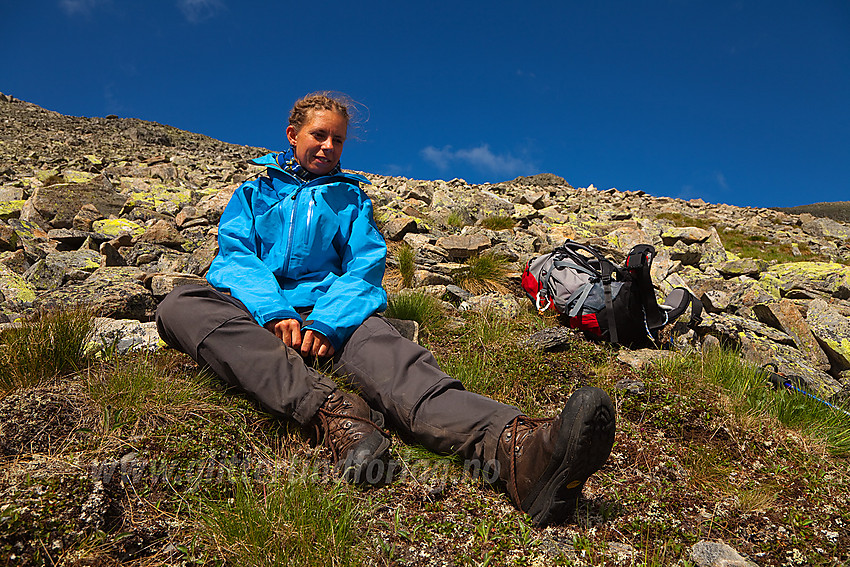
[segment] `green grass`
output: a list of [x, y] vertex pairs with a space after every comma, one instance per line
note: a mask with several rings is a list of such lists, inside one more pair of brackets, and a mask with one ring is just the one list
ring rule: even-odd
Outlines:
[[256, 484], [243, 480], [236, 481], [232, 497], [217, 501], [206, 501], [197, 518], [206, 527], [203, 531], [229, 564], [260, 567], [282, 565], [322, 567], [332, 565], [340, 567], [362, 565], [363, 555], [360, 536], [362, 512], [359, 499], [348, 486], [325, 485], [303, 477], [269, 484]]
[[765, 419], [774, 419], [786, 426], [805, 433], [809, 437], [822, 440], [836, 456], [850, 456], [850, 417], [804, 394], [783, 389], [775, 391], [767, 385], [761, 370], [743, 361], [739, 353], [727, 350], [714, 352], [703, 356], [677, 356], [659, 364], [661, 372], [672, 377], [681, 384], [693, 380], [693, 376], [700, 376], [709, 383], [721, 387], [729, 398], [733, 409], [740, 415]]
[[387, 310], [385, 312], [385, 316], [399, 319], [412, 320], [418, 322], [422, 331], [429, 334], [437, 333], [441, 330], [445, 323], [446, 318], [440, 300], [432, 295], [419, 291], [403, 292], [389, 297]]
[[[60, 564], [70, 556], [91, 564], [288, 565], [413, 564], [426, 552], [458, 565], [687, 564], [689, 547], [701, 539], [720, 538], [762, 564], [780, 564], [797, 548], [805, 564], [839, 564], [848, 559], [844, 526], [848, 524], [847, 421], [835, 411], [798, 395], [771, 391], [738, 353], [723, 351], [707, 356], [683, 355], [638, 372], [615, 363], [613, 350], [575, 337], [557, 352], [535, 351], [521, 341], [546, 323], [531, 313], [507, 320], [490, 313], [464, 312], [455, 323], [429, 335], [429, 345], [441, 367], [473, 391], [519, 407], [532, 417], [553, 416], [576, 387], [588, 384], [606, 388], [617, 406], [617, 438], [610, 462], [589, 480], [574, 521], [540, 532], [508, 505], [507, 497], [470, 478], [458, 458], [439, 456], [397, 437], [391, 451], [404, 472], [392, 485], [363, 492], [319, 475], [330, 471], [322, 452], [309, 448], [297, 428], [271, 416], [174, 351], [78, 362], [83, 370], [62, 377], [101, 409], [105, 428], [90, 427], [96, 412], [74, 434], [86, 443], [52, 445], [50, 458], [60, 463], [83, 463], [83, 468], [53, 476], [38, 458], [7, 459], [2, 470], [14, 488], [19, 507], [0, 507], [0, 553], [11, 548], [11, 536], [25, 542], [30, 563]], [[104, 495], [115, 518], [96, 529], [82, 528], [81, 505], [91, 501], [95, 484], [84, 463], [119, 463], [130, 450], [150, 468], [140, 477], [103, 480]], [[438, 299], [407, 291], [393, 300], [409, 301], [410, 317], [427, 321], [431, 308], [442, 314]], [[638, 378], [647, 386], [644, 394], [624, 393], [613, 386], [621, 377]], [[48, 534], [74, 532], [60, 553], [41, 546]], [[633, 551], [617, 560], [616, 545]], [[222, 475], [207, 473], [230, 463]], [[552, 540], [573, 543], [552, 549]], [[41, 468], [22, 471], [31, 461]]]
[[4, 331], [0, 337], [0, 390], [9, 390], [38, 384], [50, 379], [78, 371], [88, 365], [87, 345], [94, 328], [94, 319], [90, 312], [82, 308], [70, 308], [64, 310], [41, 312], [22, 321], [20, 326]]
[[467, 224], [463, 214], [456, 211], [452, 211], [446, 219], [446, 224], [451, 227], [457, 228], [461, 228]]
[[416, 268], [415, 263], [415, 252], [412, 247], [405, 243], [398, 248], [395, 253], [399, 271], [402, 279], [402, 287], [409, 288], [413, 287], [413, 282], [414, 272]]
[[507, 216], [492, 216], [482, 219], [481, 224], [483, 227], [491, 230], [505, 230], [514, 228], [516, 223], [513, 219]]
[[106, 361], [89, 369], [87, 380], [89, 394], [103, 409], [107, 429], [115, 428], [123, 423], [132, 423], [136, 420], [158, 414], [169, 414], [177, 416], [184, 412], [195, 410], [221, 398], [221, 394], [210, 388], [210, 382], [219, 380], [205, 372], [189, 377], [171, 377], [166, 370], [174, 357], [174, 352], [165, 355], [149, 354], [134, 354]]
[[812, 253], [806, 243], [798, 243], [798, 248], [801, 256], [793, 256], [791, 243], [783, 243], [775, 242], [765, 236], [748, 234], [738, 230], [722, 230], [721, 239], [726, 249], [741, 257], [757, 258], [769, 261], [775, 261], [779, 263], [806, 261], [828, 261], [825, 257]]
[[457, 285], [474, 294], [480, 294], [492, 292], [507, 293], [508, 273], [509, 261], [504, 257], [496, 254], [486, 253], [468, 259], [464, 268], [455, 273], [453, 277]]

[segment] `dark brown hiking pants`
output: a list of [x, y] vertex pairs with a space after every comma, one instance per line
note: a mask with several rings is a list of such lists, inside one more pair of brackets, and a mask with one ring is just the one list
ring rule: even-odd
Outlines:
[[[493, 461], [500, 434], [508, 423], [521, 413], [518, 409], [465, 390], [461, 383], [440, 370], [432, 354], [421, 346], [404, 338], [381, 316], [372, 316], [367, 319], [327, 364], [329, 370], [337, 379], [355, 389], [372, 408], [384, 414], [390, 427], [396, 428], [402, 436], [438, 453], [459, 455], [468, 460]], [[305, 362], [301, 355], [256, 322], [239, 300], [205, 286], [186, 285], [175, 289], [160, 304], [156, 317], [159, 334], [167, 344], [187, 354], [228, 382], [245, 390], [271, 412], [294, 420], [303, 425], [309, 421], [336, 386], [335, 382]]]

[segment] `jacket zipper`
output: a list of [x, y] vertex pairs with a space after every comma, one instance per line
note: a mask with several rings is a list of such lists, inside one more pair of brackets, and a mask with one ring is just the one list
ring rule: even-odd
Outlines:
[[301, 185], [292, 196], [293, 203], [290, 216], [286, 253], [286, 256], [284, 262], [282, 274], [285, 278], [288, 273], [288, 270], [292, 253], [292, 247], [294, 239], [294, 233], [296, 214], [298, 206], [298, 198], [305, 185]]
[[[282, 274], [284, 277], [288, 274], [288, 270], [292, 253], [292, 247], [294, 240], [296, 214], [302, 190], [311, 186], [317, 181], [330, 176], [324, 176], [299, 186], [290, 198], [294, 201], [290, 216], [287, 244], [286, 255], [284, 262]], [[306, 234], [309, 234], [310, 225], [312, 221], [314, 206], [316, 200], [314, 191], [310, 191], [311, 200], [310, 198], [306, 224]]]

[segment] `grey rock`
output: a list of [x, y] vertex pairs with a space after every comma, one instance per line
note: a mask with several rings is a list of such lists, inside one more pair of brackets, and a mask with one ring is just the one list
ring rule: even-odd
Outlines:
[[799, 376], [810, 390], [820, 397], [828, 398], [842, 391], [844, 387], [838, 380], [823, 371], [813, 367], [810, 361], [798, 350], [790, 346], [772, 341], [765, 337], [748, 330], [744, 330], [740, 334], [741, 351], [744, 358], [755, 365], [760, 366], [770, 363], [776, 364], [782, 374], [789, 376]]
[[165, 220], [159, 220], [149, 227], [138, 240], [169, 247], [181, 247], [187, 240], [183, 237], [173, 221]]
[[387, 222], [382, 228], [382, 231], [386, 238], [392, 241], [398, 241], [404, 238], [407, 233], [416, 232], [417, 228], [417, 224], [415, 219], [408, 217], [396, 217]]
[[64, 183], [40, 187], [36, 188], [31, 197], [27, 202], [44, 222], [48, 226], [55, 228], [72, 228], [73, 220], [79, 212], [83, 204], [93, 204], [103, 215], [118, 214], [126, 201], [126, 196], [117, 192], [109, 181], [103, 176], [99, 176], [86, 183]]
[[192, 284], [197, 285], [209, 285], [206, 279], [193, 274], [179, 273], [168, 273], [164, 274], [155, 274], [150, 279], [150, 286], [152, 294], [156, 297], [160, 299], [164, 297], [176, 288], [180, 286]]
[[618, 390], [630, 395], [640, 395], [645, 393], [646, 389], [644, 382], [630, 378], [622, 378], [615, 383], [615, 388]]
[[730, 298], [729, 294], [721, 290], [707, 290], [700, 298], [706, 311], [712, 313], [717, 313], [726, 311], [730, 304]]
[[822, 350], [796, 305], [787, 298], [780, 301], [754, 305], [753, 310], [760, 321], [784, 332], [792, 338], [797, 348], [810, 362], [814, 367], [824, 371], [829, 370], [830, 364], [826, 355]]
[[101, 262], [101, 266], [107, 267], [116, 266], [126, 266], [127, 262], [117, 249], [109, 242], [105, 242], [100, 246], [99, 251], [102, 256]]
[[749, 258], [743, 258], [743, 259], [728, 261], [721, 264], [718, 269], [723, 276], [727, 278], [739, 277], [743, 275], [752, 277], [756, 277], [767, 268], [768, 264], [765, 260]]
[[520, 345], [524, 347], [537, 350], [550, 351], [559, 349], [566, 346], [575, 336], [575, 332], [568, 327], [560, 326], [547, 327], [536, 332], [521, 341]]
[[134, 319], [122, 319], [118, 320], [104, 317], [96, 317], [94, 321], [94, 330], [89, 343], [89, 351], [105, 351], [113, 354], [122, 355], [132, 352], [141, 351], [154, 351], [165, 345], [159, 337], [155, 322], [143, 323]]
[[688, 245], [706, 242], [711, 236], [711, 232], [707, 230], [694, 227], [672, 227], [665, 231], [661, 236], [662, 240], [665, 245], [673, 245], [678, 242]]
[[832, 363], [833, 369], [839, 372], [850, 370], [850, 319], [842, 315], [825, 301], [821, 299], [817, 299], [809, 303], [806, 319], [814, 335]]
[[419, 335], [419, 326], [418, 322], [411, 320], [407, 320], [385, 317], [385, 320], [391, 325], [404, 337], [411, 341], [418, 343]]
[[488, 313], [495, 314], [503, 318], [508, 319], [514, 318], [519, 315], [520, 309], [519, 303], [513, 296], [496, 293], [473, 296], [461, 303], [459, 307], [459, 311], [470, 311], [480, 313]]
[[723, 542], [702, 540], [693, 545], [689, 554], [691, 560], [699, 567], [757, 567], [757, 565], [741, 556], [736, 550]]
[[51, 309], [73, 305], [89, 306], [97, 315], [118, 319], [127, 318], [143, 321], [150, 320], [156, 307], [156, 302], [153, 296], [142, 284], [143, 272], [135, 268], [127, 267], [104, 267], [97, 270], [86, 280], [76, 285], [64, 286], [38, 296], [33, 305], [38, 308]]
[[826, 296], [841, 299], [850, 299], [850, 266], [834, 263], [810, 262], [793, 262], [770, 267], [766, 272], [775, 278], [783, 296], [792, 297], [792, 293], [796, 291], [805, 291], [809, 293], [808, 297]]
[[443, 249], [453, 258], [468, 258], [478, 254], [491, 246], [491, 239], [484, 235], [477, 232], [472, 234], [443, 237], [437, 240], [437, 246]]

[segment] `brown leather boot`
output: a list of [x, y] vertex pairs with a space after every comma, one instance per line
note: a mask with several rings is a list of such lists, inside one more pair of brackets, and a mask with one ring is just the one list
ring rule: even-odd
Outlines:
[[573, 512], [586, 479], [604, 465], [613, 446], [615, 430], [615, 410], [609, 397], [601, 388], [583, 387], [574, 392], [557, 418], [537, 419], [520, 416], [508, 424], [499, 441], [497, 452], [500, 476], [517, 508], [529, 514], [534, 525], [539, 527], [562, 521]]
[[382, 414], [371, 410], [364, 400], [357, 395], [336, 389], [332, 393], [318, 410], [316, 415], [311, 422], [315, 429], [317, 439], [331, 450], [335, 467], [344, 479], [355, 484], [379, 484], [387, 474], [388, 468], [386, 462], [391, 442], [388, 433], [383, 431], [384, 419]]

